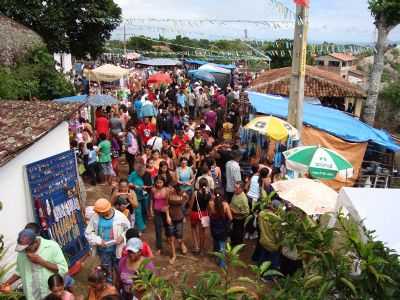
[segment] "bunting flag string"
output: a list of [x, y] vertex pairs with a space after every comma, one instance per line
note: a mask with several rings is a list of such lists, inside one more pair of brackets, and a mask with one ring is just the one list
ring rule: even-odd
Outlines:
[[134, 25], [138, 23], [143, 23], [141, 24], [150, 23], [174, 23], [178, 25], [189, 25], [193, 27], [200, 25], [208, 24], [217, 25], [221, 25], [226, 26], [232, 24], [249, 24], [265, 26], [270, 26], [273, 24], [279, 24], [277, 25], [286, 24], [290, 24], [294, 22], [291, 20], [252, 20], [230, 19], [193, 19], [195, 20], [187, 19], [181, 19], [163, 18], [157, 19], [159, 18], [126, 18], [122, 21], [126, 24], [132, 24]]
[[285, 5], [279, 1], [275, 0], [267, 0], [269, 4], [273, 7], [276, 12], [279, 13], [282, 18], [286, 20], [290, 19], [293, 23], [296, 18], [296, 13], [294, 12], [289, 8]]
[[[210, 52], [198, 50], [194, 51], [162, 52], [127, 49], [129, 51], [133, 51], [140, 54], [145, 55], [149, 55], [163, 57], [191, 57], [206, 58], [210, 58], [222, 60], [230, 60], [232, 61], [239, 60], [266, 61], [266, 58], [248, 55], [249, 56], [243, 55], [238, 54], [240, 53], [226, 53], [214, 54]], [[104, 55], [118, 55], [122, 57], [125, 49], [117, 48], [109, 48], [107, 53], [104, 53]]]

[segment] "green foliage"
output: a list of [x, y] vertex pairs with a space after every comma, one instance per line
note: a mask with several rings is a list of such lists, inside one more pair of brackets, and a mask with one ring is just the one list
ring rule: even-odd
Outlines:
[[26, 0], [0, 0], [0, 9], [3, 14], [32, 29], [42, 36], [48, 46], [50, 52], [69, 52], [76, 57], [80, 58], [90, 54], [93, 58], [102, 53], [105, 41], [110, 38], [112, 31], [120, 25], [121, 10], [113, 0], [99, 0], [77, 1], [70, 0], [58, 1]]
[[[4, 237], [1, 233], [0, 235], [0, 283], [2, 283], [5, 278], [5, 275], [13, 268], [14, 268], [15, 264], [5, 264], [5, 265], [1, 263], [3, 260], [6, 254], [8, 249], [5, 246], [3, 241]], [[22, 293], [15, 291], [5, 294], [0, 293], [0, 300], [21, 300], [25, 299], [24, 295]], [[2, 209], [2, 203], [0, 200], [0, 212]]]
[[152, 46], [156, 44], [145, 37], [144, 36], [140, 36], [138, 37], [131, 37], [127, 42], [127, 48], [130, 49], [140, 50], [144, 51], [148, 51], [152, 50]]
[[[239, 253], [245, 246], [244, 244], [231, 247], [229, 243], [224, 253], [216, 252], [212, 252], [213, 256], [225, 262], [226, 267], [222, 268], [220, 272], [210, 271], [200, 275], [194, 287], [189, 287], [187, 284], [187, 278], [185, 277], [181, 285], [181, 290], [182, 298], [188, 300], [198, 300], [202, 299], [217, 300], [223, 299], [227, 300], [246, 299], [258, 299], [257, 292], [264, 290], [260, 280], [263, 275], [273, 275], [276, 273], [272, 270], [269, 270], [270, 264], [264, 264], [259, 267], [255, 266], [251, 266], [252, 271], [256, 274], [256, 280], [246, 277], [241, 277], [237, 278], [233, 277], [233, 268], [244, 268], [247, 266], [240, 259]], [[246, 287], [242, 284], [251, 285], [253, 288]], [[281, 275], [278, 272], [275, 274]]]
[[[292, 276], [284, 277], [277, 271], [270, 269], [271, 263], [265, 262], [259, 266], [246, 266], [240, 259], [239, 254], [245, 245], [232, 247], [228, 244], [225, 253], [212, 253], [216, 258], [224, 260], [226, 267], [219, 272], [211, 271], [200, 274], [194, 287], [189, 285], [185, 276], [180, 285], [180, 293], [170, 294], [171, 285], [160, 278], [157, 282], [152, 275], [147, 274], [142, 286], [153, 291], [153, 299], [218, 300], [247, 300], [251, 299], [274, 300], [298, 300], [353, 299], [357, 300], [372, 299], [392, 300], [400, 299], [400, 267], [399, 256], [389, 249], [380, 241], [375, 241], [371, 232], [362, 232], [362, 228], [351, 219], [338, 215], [335, 227], [329, 228], [323, 225], [330, 216], [322, 216], [318, 223], [296, 209], [288, 211], [279, 208], [275, 213], [275, 217], [270, 220], [271, 225], [280, 237], [280, 248], [296, 249], [297, 259], [302, 259], [303, 267]], [[246, 277], [235, 277], [233, 270], [239, 268], [249, 268], [253, 274], [252, 278]], [[273, 285], [266, 285], [261, 280], [267, 276], [271, 276], [275, 279]], [[263, 202], [269, 203], [268, 197], [264, 197]]]
[[369, 0], [368, 2], [370, 10], [376, 21], [383, 24], [387, 28], [393, 28], [399, 24], [400, 24], [400, 2], [397, 0]]
[[56, 71], [53, 58], [47, 51], [46, 49], [40, 48], [33, 50], [15, 66], [10, 68], [4, 67], [0, 69], [0, 99], [14, 100], [15, 99], [30, 99], [33, 97], [43, 100], [53, 99], [74, 94], [74, 89], [71, 83], [67, 81], [63, 75]]
[[142, 262], [138, 272], [138, 275], [133, 287], [132, 286], [133, 290], [143, 291], [144, 293], [141, 299], [146, 300], [151, 300], [172, 299], [173, 291], [173, 287], [169, 282], [162, 278], [155, 276], [153, 272], [145, 268], [145, 267], [149, 262], [148, 258]]
[[385, 101], [392, 104], [395, 108], [400, 106], [400, 80], [397, 80], [397, 81], [389, 83], [388, 84], [382, 91], [380, 95], [381, 98]]

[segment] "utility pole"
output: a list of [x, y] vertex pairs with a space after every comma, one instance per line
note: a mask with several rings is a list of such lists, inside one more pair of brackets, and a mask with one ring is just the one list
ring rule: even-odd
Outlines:
[[309, 12], [309, 8], [305, 5], [296, 4], [296, 13], [295, 28], [293, 49], [292, 62], [292, 72], [290, 84], [290, 97], [288, 111], [288, 122], [294, 126], [295, 126], [301, 137], [301, 132], [303, 125], [303, 111], [304, 91], [305, 71], [306, 67], [307, 45], [308, 22]]
[[126, 44], [126, 24], [124, 21], [124, 52], [125, 58], [127, 53]]

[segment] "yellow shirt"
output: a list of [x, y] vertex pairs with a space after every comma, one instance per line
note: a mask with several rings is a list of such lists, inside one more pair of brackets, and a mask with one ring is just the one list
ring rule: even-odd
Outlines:
[[224, 124], [223, 122], [223, 129], [222, 127], [223, 133], [223, 138], [225, 141], [229, 141], [232, 140], [232, 134], [233, 124], [229, 122], [225, 122]]

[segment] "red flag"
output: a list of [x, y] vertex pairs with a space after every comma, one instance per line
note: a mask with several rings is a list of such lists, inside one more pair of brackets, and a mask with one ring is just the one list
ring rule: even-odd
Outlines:
[[309, 0], [294, 0], [295, 3], [302, 6], [307, 6], [308, 8], [309, 4]]

